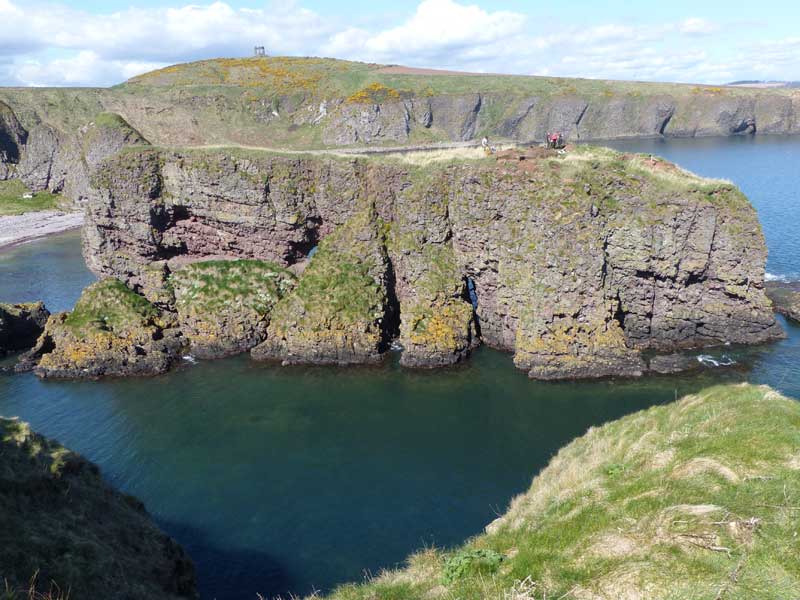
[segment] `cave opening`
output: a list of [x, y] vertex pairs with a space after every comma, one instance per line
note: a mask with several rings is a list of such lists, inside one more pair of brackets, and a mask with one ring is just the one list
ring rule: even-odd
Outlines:
[[379, 351], [383, 352], [392, 348], [394, 343], [400, 336], [401, 312], [401, 305], [396, 290], [397, 282], [394, 267], [391, 258], [387, 259], [386, 284], [387, 296], [383, 324], [383, 348]]
[[621, 329], [625, 332], [625, 322], [627, 313], [624, 311], [621, 299], [619, 293], [617, 293], [617, 302], [615, 311], [613, 317], [614, 320], [617, 321]]
[[481, 336], [480, 327], [480, 322], [478, 314], [478, 309], [479, 301], [477, 289], [474, 279], [469, 276], [465, 277], [466, 286], [465, 286], [463, 299], [469, 301], [473, 308], [473, 319], [475, 326], [475, 332], [477, 337]]

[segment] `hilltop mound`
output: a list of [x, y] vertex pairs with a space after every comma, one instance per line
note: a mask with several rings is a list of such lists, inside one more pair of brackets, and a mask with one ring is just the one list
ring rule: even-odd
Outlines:
[[487, 527], [486, 533], [453, 550], [428, 549], [410, 558], [404, 570], [386, 572], [365, 584], [344, 586], [329, 596], [333, 600], [364, 600], [378, 598], [434, 600], [438, 598], [533, 600], [545, 598], [573, 598], [579, 600], [625, 600], [793, 598], [800, 594], [796, 508], [800, 484], [800, 404], [765, 387], [741, 385], [716, 387], [665, 406], [652, 408], [597, 428], [565, 447], [535, 479], [529, 491], [515, 499], [505, 515]]

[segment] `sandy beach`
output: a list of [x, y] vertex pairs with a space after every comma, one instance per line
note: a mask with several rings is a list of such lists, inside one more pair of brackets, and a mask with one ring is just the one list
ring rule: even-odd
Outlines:
[[10, 216], [0, 216], [0, 250], [7, 247], [45, 236], [81, 227], [83, 223], [83, 212], [42, 211]]

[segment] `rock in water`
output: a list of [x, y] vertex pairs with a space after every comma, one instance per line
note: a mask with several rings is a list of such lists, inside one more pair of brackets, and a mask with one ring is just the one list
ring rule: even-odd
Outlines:
[[11, 352], [26, 350], [34, 346], [37, 339], [43, 331], [50, 314], [41, 301], [36, 303], [14, 304], [8, 304], [0, 303], [0, 357]]
[[390, 228], [388, 243], [395, 279], [395, 290], [400, 308], [401, 322], [399, 331], [400, 343], [404, 350], [401, 356], [401, 365], [411, 367], [437, 367], [452, 364], [464, 359], [478, 342], [475, 312], [469, 300], [466, 279], [453, 247], [448, 219], [448, 197], [432, 192], [429, 181], [424, 180], [396, 197], [394, 220]]
[[[398, 334], [407, 366], [441, 366], [461, 360], [478, 341], [513, 353], [516, 366], [541, 379], [638, 375], [646, 369], [641, 351], [664, 353], [728, 343], [759, 344], [782, 336], [764, 291], [766, 247], [756, 213], [741, 192], [728, 182], [702, 179], [662, 160], [581, 146], [563, 154], [541, 151], [454, 161], [402, 161], [394, 157], [351, 158], [285, 155], [252, 151], [129, 150], [106, 161], [96, 177], [97, 198], [88, 205], [83, 252], [91, 269], [100, 275], [117, 277], [163, 307], [172, 305], [167, 274], [181, 264], [214, 257], [261, 259], [300, 272], [298, 286], [272, 309], [266, 339], [252, 354], [292, 362], [373, 362]], [[475, 309], [468, 300], [467, 283], [474, 292]], [[309, 251], [318, 244], [320, 251], [308, 260]]]
[[360, 208], [356, 214], [322, 241], [294, 290], [278, 302], [272, 313], [266, 341], [252, 351], [253, 358], [262, 359], [279, 359], [285, 364], [307, 363], [322, 364], [348, 364], [377, 362], [389, 342], [392, 312], [387, 293], [390, 269], [382, 231], [378, 229], [373, 206]]
[[235, 260], [231, 261], [207, 261], [194, 263], [174, 271], [170, 277], [175, 296], [175, 304], [182, 333], [188, 339], [192, 353], [199, 358], [214, 358], [247, 351], [260, 343], [265, 339], [271, 311], [276, 303], [296, 285], [296, 277], [287, 270], [268, 262], [253, 260]]
[[800, 324], [800, 282], [791, 282], [771, 281], [766, 283], [766, 292], [772, 303], [775, 311]]
[[34, 369], [39, 376], [69, 378], [133, 375], [150, 375], [165, 372], [179, 358], [184, 342], [172, 316], [161, 311], [116, 279], [106, 279], [86, 287], [72, 312], [52, 315], [36, 345], [30, 352], [26, 361], [36, 363]]
[[[141, 502], [114, 490], [101, 479], [97, 466], [56, 443], [32, 432], [28, 425], [19, 421], [0, 418], [0, 574], [10, 590], [29, 590], [30, 578], [35, 577], [40, 593], [45, 593], [54, 585], [72, 598], [123, 598], [134, 600], [197, 598], [194, 567], [182, 548], [154, 525]], [[19, 598], [30, 596], [20, 593]]]

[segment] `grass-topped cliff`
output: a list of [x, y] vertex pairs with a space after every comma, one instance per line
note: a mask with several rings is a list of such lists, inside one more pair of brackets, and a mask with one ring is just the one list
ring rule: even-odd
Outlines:
[[[728, 343], [762, 343], [781, 336], [763, 289], [766, 248], [755, 210], [731, 182], [703, 179], [661, 159], [580, 145], [561, 153], [541, 148], [505, 151], [488, 157], [477, 148], [408, 155], [348, 156], [241, 149], [199, 149], [129, 148], [106, 162], [96, 182], [99, 200], [88, 207], [84, 236], [86, 263], [99, 275], [117, 277], [158, 304], [164, 304], [166, 281], [150, 277], [151, 271], [216, 257], [267, 261], [300, 272], [297, 286], [273, 305], [265, 344], [254, 354], [290, 362], [366, 362], [378, 359], [398, 331], [406, 367], [444, 366], [465, 358], [477, 342], [514, 352], [515, 364], [537, 379], [640, 375], [648, 369], [646, 349], [665, 352]], [[478, 307], [472, 307], [466, 291], [472, 284]]]
[[173, 66], [143, 74], [110, 89], [0, 89], [0, 101], [7, 103], [28, 130], [44, 122], [66, 131], [75, 130], [102, 112], [118, 113], [152, 143], [167, 145], [244, 145], [278, 148], [314, 148], [355, 145], [402, 145], [474, 140], [486, 134], [498, 139], [541, 140], [547, 131], [560, 131], [569, 138], [584, 139], [669, 135], [680, 136], [799, 132], [800, 94], [797, 90], [635, 82], [508, 75], [483, 75], [436, 71], [323, 58], [285, 57], [218, 58]]
[[593, 429], [561, 450], [534, 480], [529, 491], [514, 499], [505, 515], [487, 527], [487, 532], [454, 549], [427, 549], [411, 557], [405, 568], [384, 573], [363, 584], [344, 586], [330, 595], [331, 600], [410, 600], [415, 599], [508, 600], [579, 599], [717, 600], [788, 599], [800, 595], [800, 539], [796, 531], [800, 492], [800, 404], [765, 387], [738, 385], [712, 388], [669, 405], [656, 407]]
[[[401, 97], [472, 93], [502, 93], [555, 95], [578, 94], [584, 95], [659, 94], [689, 95], [703, 93], [730, 96], [755, 96], [758, 92], [750, 88], [664, 83], [633, 82], [579, 78], [463, 73], [338, 60], [330, 58], [286, 57], [245, 57], [213, 59], [174, 65], [134, 77], [116, 88], [130, 92], [147, 87], [200, 87], [215, 86], [242, 87], [282, 94], [308, 93], [320, 99], [340, 97], [351, 103], [369, 103]], [[792, 93], [783, 89], [782, 94]]]

